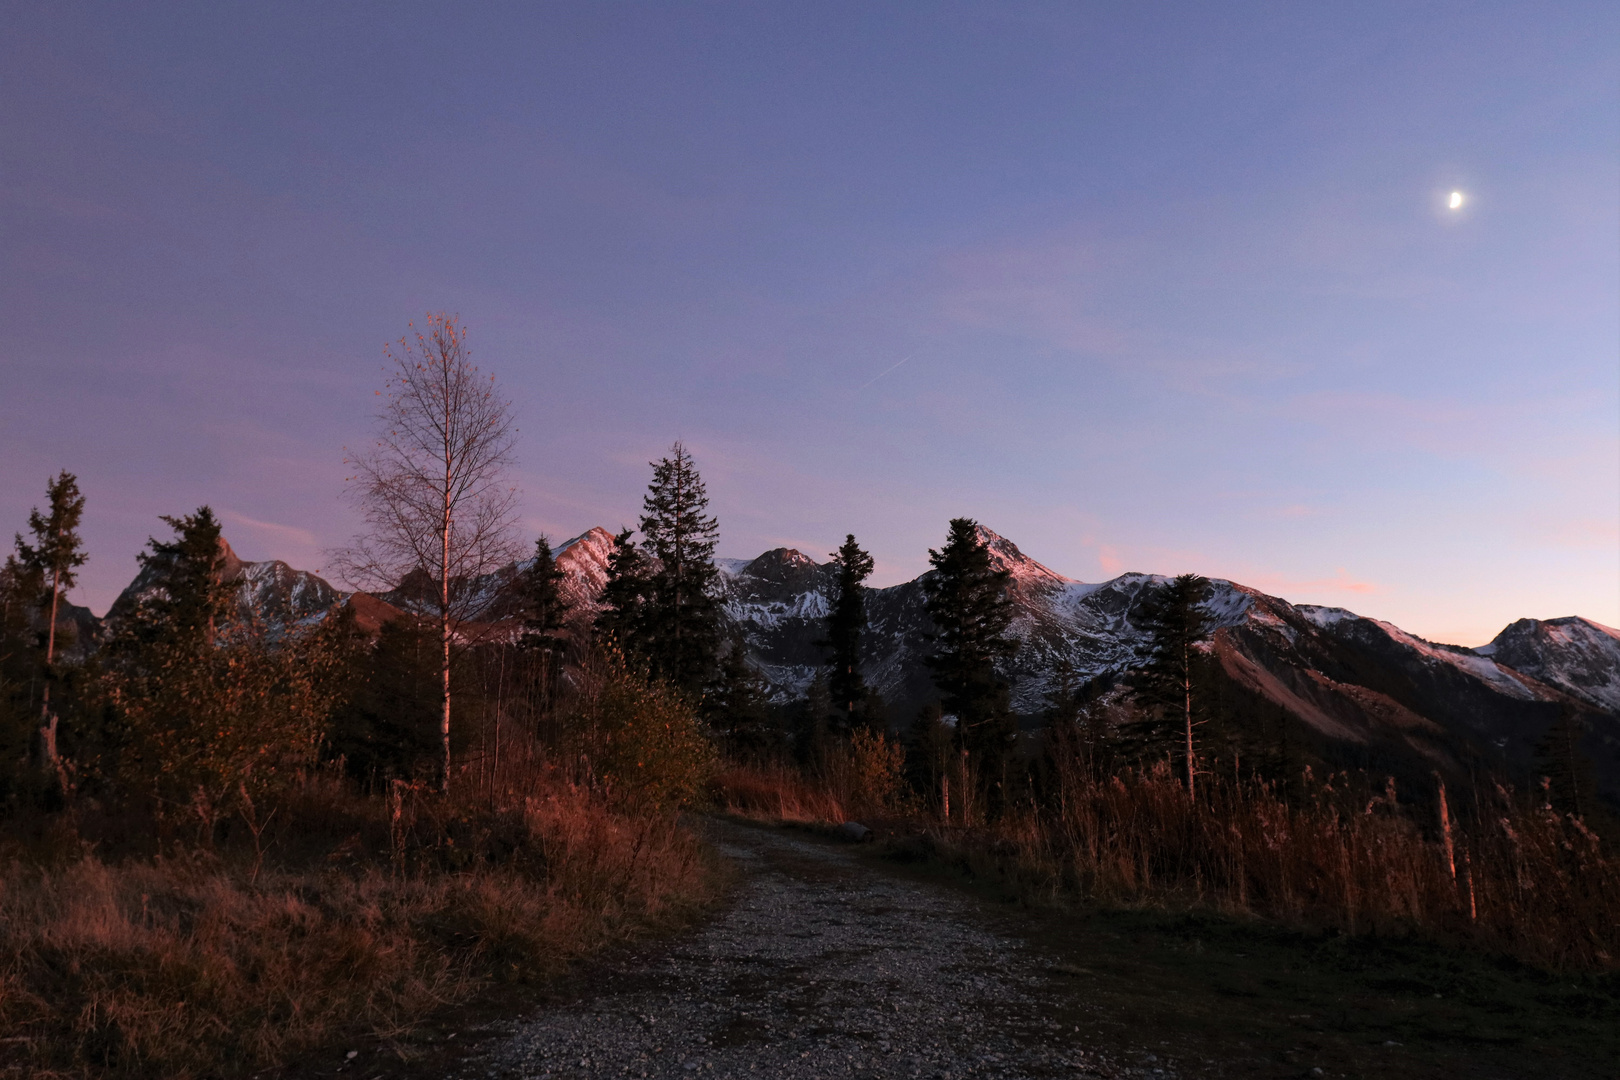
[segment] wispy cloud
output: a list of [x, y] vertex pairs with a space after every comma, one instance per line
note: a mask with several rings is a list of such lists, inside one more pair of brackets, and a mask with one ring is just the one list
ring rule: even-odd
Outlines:
[[313, 551], [319, 548], [319, 543], [313, 531], [293, 526], [259, 520], [229, 509], [222, 509], [220, 513], [222, 518], [229, 523], [255, 530], [267, 537], [298, 548]]

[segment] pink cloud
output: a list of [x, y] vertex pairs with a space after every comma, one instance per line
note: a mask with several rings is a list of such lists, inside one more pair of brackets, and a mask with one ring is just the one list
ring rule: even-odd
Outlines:
[[1104, 545], [1099, 548], [1097, 557], [1098, 563], [1105, 575], [1110, 578], [1115, 577], [1124, 571], [1124, 564], [1118, 553], [1116, 548], [1110, 545]]
[[1364, 595], [1380, 592], [1382, 587], [1375, 583], [1355, 579], [1350, 576], [1345, 568], [1339, 567], [1331, 577], [1311, 579], [1297, 579], [1275, 574], [1263, 573], [1247, 575], [1235, 580], [1286, 599], [1301, 593], [1344, 593]]

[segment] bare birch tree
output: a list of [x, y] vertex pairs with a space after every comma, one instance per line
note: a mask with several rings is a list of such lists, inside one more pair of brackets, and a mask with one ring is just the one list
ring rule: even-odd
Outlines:
[[511, 405], [489, 377], [469, 362], [465, 330], [454, 315], [427, 315], [423, 329], [410, 324], [410, 334], [384, 349], [389, 373], [373, 446], [350, 456], [349, 494], [361, 511], [368, 528], [334, 559], [351, 583], [364, 588], [398, 588], [413, 581], [432, 585], [417, 602], [437, 619], [442, 660], [442, 790], [448, 791], [451, 763], [451, 648], [464, 626], [485, 614], [499, 591], [481, 586], [479, 580], [519, 557], [512, 535], [516, 492], [508, 481], [515, 431]]

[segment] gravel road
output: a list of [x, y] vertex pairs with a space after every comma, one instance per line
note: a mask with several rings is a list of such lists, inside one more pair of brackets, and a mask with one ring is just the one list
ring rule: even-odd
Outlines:
[[732, 905], [703, 928], [659, 949], [610, 963], [576, 1000], [528, 1016], [510, 1034], [487, 1042], [454, 1069], [457, 1078], [672, 1077], [875, 1078], [1176, 1077], [1185, 1067], [1148, 1051], [1103, 1054], [1080, 1033], [1086, 1010], [1062, 968], [1011, 933], [988, 905], [957, 889], [882, 871], [847, 847], [796, 832], [717, 822], [710, 829], [712, 842], [743, 871]]

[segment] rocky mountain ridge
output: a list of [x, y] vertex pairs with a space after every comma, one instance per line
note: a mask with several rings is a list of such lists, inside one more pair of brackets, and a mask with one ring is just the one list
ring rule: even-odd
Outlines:
[[[1587, 619], [1518, 620], [1478, 650], [1428, 642], [1389, 624], [1337, 608], [1292, 603], [1237, 583], [1213, 579], [1209, 612], [1217, 629], [1211, 646], [1237, 693], [1289, 717], [1341, 759], [1416, 775], [1430, 768], [1460, 773], [1477, 762], [1493, 767], [1531, 761], [1538, 741], [1558, 718], [1573, 710], [1588, 728], [1585, 744], [1604, 788], [1620, 800], [1620, 632]], [[1025, 556], [1010, 540], [980, 527], [993, 561], [1010, 574], [1015, 616], [1011, 630], [1021, 647], [1002, 672], [1013, 688], [1014, 709], [1028, 718], [1040, 714], [1057, 662], [1066, 660], [1081, 679], [1115, 679], [1138, 663], [1146, 640], [1138, 622], [1143, 591], [1166, 578], [1132, 572], [1101, 583], [1078, 583]], [[835, 585], [835, 568], [793, 549], [779, 547], [750, 560], [719, 560], [722, 611], [779, 702], [802, 695], [822, 665], [821, 635]], [[898, 727], [936, 694], [923, 661], [931, 649], [921, 578], [869, 592], [865, 671], [868, 682], [883, 696]], [[237, 607], [275, 629], [316, 622], [341, 603], [354, 607], [363, 624], [374, 626], [399, 612], [384, 599], [339, 591], [317, 576], [277, 561], [243, 562], [227, 546], [227, 577], [237, 582]], [[616, 540], [608, 530], [596, 527], [559, 546], [554, 557], [566, 576], [562, 588], [582, 619], [594, 614]], [[527, 564], [519, 562], [468, 587], [502, 593]], [[109, 621], [152, 585], [141, 576], [115, 602]]]

